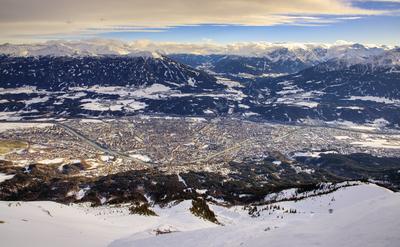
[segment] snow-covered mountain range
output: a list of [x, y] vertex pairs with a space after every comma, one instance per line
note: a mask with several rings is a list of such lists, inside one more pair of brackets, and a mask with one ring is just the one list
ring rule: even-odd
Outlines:
[[0, 53], [13, 56], [88, 56], [115, 55], [145, 56], [146, 57], [159, 57], [159, 54], [153, 52], [138, 50], [126, 43], [114, 40], [103, 40], [95, 39], [97, 40], [77, 41], [49, 41], [45, 43], [16, 45], [10, 44], [4, 44], [0, 46]]
[[381, 65], [400, 64], [399, 47], [393, 47], [381, 45], [364, 45], [355, 43], [341, 42], [337, 42], [333, 44], [326, 44], [276, 43], [260, 42], [240, 43], [225, 45], [218, 45], [214, 44], [210, 45], [161, 43], [155, 43], [135, 41], [129, 43], [116, 40], [91, 39], [80, 41], [49, 41], [44, 43], [13, 45], [15, 44], [6, 44], [0, 45], [0, 54], [4, 54], [14, 56], [90, 56], [113, 55], [144, 56], [157, 58], [161, 54], [174, 54], [178, 53], [204, 55], [217, 54], [234, 55], [250, 57], [263, 57], [267, 58], [273, 62], [286, 61], [300, 61], [306, 64], [313, 65], [335, 59], [346, 61], [351, 64], [366, 63], [375, 63]]
[[334, 44], [294, 44], [246, 43], [227, 45], [183, 45], [167, 43], [126, 42], [107, 40], [87, 40], [83, 41], [51, 41], [39, 44], [19, 45], [6, 44], [0, 45], [0, 101], [1, 119], [33, 118], [44, 114], [59, 117], [116, 115], [121, 116], [143, 113], [219, 116], [223, 115], [248, 116], [277, 121], [302, 121], [309, 118], [327, 121], [343, 120], [361, 123], [370, 123], [377, 119], [384, 119], [394, 126], [400, 126], [399, 106], [400, 102], [400, 47], [362, 45], [342, 42]]

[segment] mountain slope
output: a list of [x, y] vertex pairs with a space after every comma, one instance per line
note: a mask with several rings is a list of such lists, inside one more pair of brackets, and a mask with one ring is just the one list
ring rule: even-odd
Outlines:
[[96, 85], [105, 86], [143, 86], [158, 83], [164, 84], [170, 82], [183, 85], [192, 83], [208, 89], [222, 88], [215, 84], [215, 79], [207, 74], [176, 62], [167, 57], [129, 56], [107, 56], [95, 57], [91, 56], [83, 57], [52, 57], [48, 56], [40, 57], [14, 57], [4, 56], [0, 58], [0, 79], [5, 87], [36, 86], [39, 88], [56, 90], [66, 88], [80, 86], [92, 86]]
[[245, 93], [252, 96], [255, 100], [248, 102], [258, 109], [253, 111], [261, 114], [266, 111], [277, 120], [299, 120], [309, 118], [319, 119], [327, 121], [344, 120], [355, 122], [372, 122], [377, 119], [383, 119], [395, 125], [400, 124], [400, 117], [398, 113], [400, 105], [400, 67], [391, 60], [387, 59], [385, 63], [375, 61], [382, 61], [378, 59], [367, 63], [357, 64], [342, 60], [333, 60], [308, 68], [297, 73], [275, 78], [258, 78], [252, 82], [250, 86], [245, 89]]
[[[124, 207], [115, 208], [106, 206], [96, 208], [76, 205], [64, 205], [51, 202], [0, 202], [0, 218], [4, 223], [0, 224], [0, 236], [5, 246], [26, 246], [27, 241], [34, 246], [69, 246], [73, 245], [98, 246], [126, 247], [131, 246], [174, 246], [178, 245], [193, 246], [226, 246], [265, 246], [265, 242], [272, 246], [339, 246], [397, 246], [400, 240], [397, 231], [400, 226], [398, 220], [400, 213], [400, 199], [398, 194], [377, 186], [364, 184], [345, 188], [329, 194], [297, 201], [277, 203], [282, 209], [276, 210], [264, 210], [259, 217], [252, 217], [241, 207], [226, 208], [214, 205], [210, 206], [224, 226], [219, 226], [193, 216], [189, 210], [191, 204], [188, 200], [174, 206], [163, 208], [156, 207], [152, 209], [160, 216], [156, 217], [129, 215], [128, 209]], [[34, 230], [39, 227], [46, 232], [45, 238], [42, 234], [37, 235]], [[295, 214], [284, 213], [282, 208], [295, 210]], [[172, 233], [155, 235], [157, 231], [172, 231]], [[347, 231], [342, 231], [345, 225]]]
[[216, 78], [208, 74], [177, 62], [165, 56], [106, 56], [53, 57], [49, 56], [29, 57], [16, 57], [4, 56], [0, 57], [0, 81], [2, 81], [0, 109], [7, 116], [9, 111], [16, 119], [33, 115], [61, 116], [98, 115], [120, 115], [134, 114], [146, 108], [146, 113], [159, 112], [174, 114], [202, 114], [209, 108], [215, 108], [219, 104], [226, 108], [226, 102], [240, 96], [237, 91], [232, 91], [229, 86], [219, 82]]
[[249, 75], [252, 76], [261, 76], [265, 74], [294, 73], [309, 67], [309, 64], [303, 62], [298, 59], [290, 60], [280, 60], [274, 61], [267, 57], [252, 57], [232, 55], [202, 55], [180, 54], [171, 54], [170, 57], [182, 63], [198, 68], [205, 68], [216, 73], [231, 75], [238, 75], [243, 74], [243, 76]]
[[249, 220], [246, 216], [240, 214], [239, 210], [235, 209], [227, 211], [219, 209], [214, 209], [220, 217], [228, 222], [227, 226], [212, 229], [208, 228], [187, 232], [182, 232], [164, 235], [159, 237], [148, 237], [143, 234], [134, 234], [129, 237], [113, 242], [110, 247], [151, 246], [174, 246], [178, 244], [185, 246], [206, 246], [212, 242], [212, 246], [265, 246], [266, 242], [270, 246], [325, 246], [329, 247], [346, 246], [350, 247], [365, 246], [397, 246], [400, 240], [396, 230], [400, 227], [400, 223], [395, 220], [399, 215], [399, 195], [387, 191], [373, 185], [364, 185], [339, 190], [334, 193], [315, 198], [309, 198], [296, 202], [277, 203], [286, 209], [295, 209], [302, 213], [298, 215], [283, 214], [276, 210], [269, 214], [268, 210], [262, 212], [259, 218]]

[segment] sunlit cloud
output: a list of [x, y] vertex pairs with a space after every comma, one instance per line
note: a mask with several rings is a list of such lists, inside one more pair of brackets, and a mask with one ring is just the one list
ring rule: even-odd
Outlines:
[[354, 6], [351, 1], [341, 0], [282, 0], [278, 1], [272, 0], [171, 0], [134, 0], [130, 1], [116, 0], [112, 1], [106, 0], [0, 0], [0, 40], [4, 41], [21, 39], [21, 37], [33, 39], [48, 36], [88, 36], [104, 32], [161, 32], [170, 27], [207, 24], [224, 25], [262, 26], [285, 25], [324, 25], [335, 21], [323, 16], [363, 16], [384, 14], [388, 11], [366, 9]]

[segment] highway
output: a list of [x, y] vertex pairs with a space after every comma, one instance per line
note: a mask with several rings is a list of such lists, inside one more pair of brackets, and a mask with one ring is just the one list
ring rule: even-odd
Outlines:
[[75, 129], [61, 122], [55, 121], [26, 121], [22, 120], [20, 121], [0, 121], [0, 123], [44, 123], [53, 124], [58, 126], [62, 128], [68, 133], [78, 138], [82, 141], [84, 142], [95, 149], [106, 154], [117, 157], [121, 157], [125, 159], [133, 161], [140, 164], [148, 166], [152, 164], [151, 163], [147, 163], [140, 160], [132, 157], [124, 153], [118, 151], [112, 150], [110, 148], [102, 146], [102, 145], [90, 139]]

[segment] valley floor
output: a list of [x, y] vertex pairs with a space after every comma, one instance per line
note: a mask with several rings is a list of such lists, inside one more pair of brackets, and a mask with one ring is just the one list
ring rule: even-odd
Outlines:
[[130, 214], [126, 206], [103, 206], [94, 208], [83, 204], [64, 205], [52, 202], [0, 202], [0, 246], [24, 246], [41, 247], [52, 246], [97, 246], [123, 247], [134, 246], [337, 246], [400, 246], [400, 194], [372, 184], [361, 184], [355, 186], [345, 187], [326, 195], [307, 198], [302, 200], [276, 203], [274, 207], [258, 207], [261, 216], [252, 217], [241, 207], [225, 207], [214, 205], [210, 206], [223, 226], [217, 225], [193, 216], [190, 212], [191, 202], [185, 201], [165, 208], [153, 207], [158, 216], [149, 217]]

